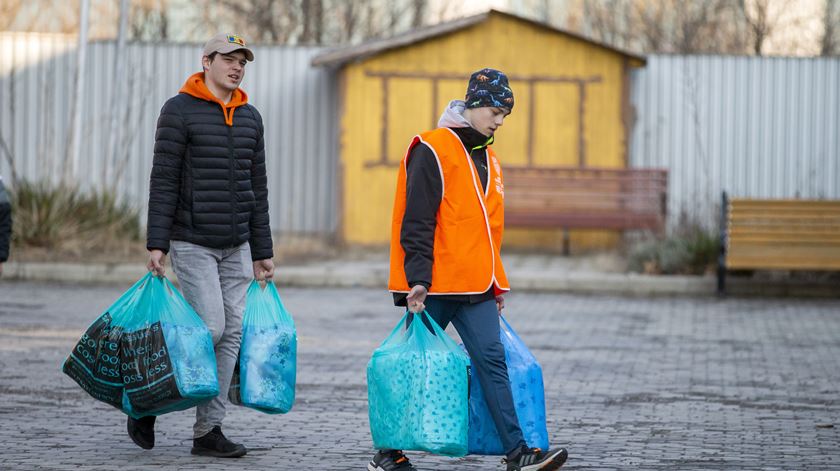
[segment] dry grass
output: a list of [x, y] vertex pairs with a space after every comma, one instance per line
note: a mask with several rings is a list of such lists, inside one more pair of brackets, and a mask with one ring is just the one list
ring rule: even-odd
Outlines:
[[142, 241], [138, 210], [124, 202], [119, 203], [113, 194], [83, 191], [78, 188], [52, 185], [44, 182], [20, 182], [11, 191], [14, 220], [13, 234], [14, 256], [16, 260], [50, 260], [54, 261], [87, 260], [134, 260], [145, 255], [144, 245]]

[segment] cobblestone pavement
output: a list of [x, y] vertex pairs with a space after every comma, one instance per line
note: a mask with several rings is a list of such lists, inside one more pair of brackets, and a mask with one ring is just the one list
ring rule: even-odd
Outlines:
[[[544, 366], [551, 443], [569, 448], [571, 458], [564, 469], [590, 470], [739, 469], [797, 470], [840, 469], [840, 301], [688, 298], [630, 298], [516, 293], [509, 296], [506, 316]], [[365, 367], [370, 354], [401, 316], [381, 290], [280, 290], [296, 320], [299, 338], [298, 394], [295, 408], [287, 415], [270, 416], [236, 406], [229, 409], [224, 431], [250, 448], [248, 456], [237, 460], [217, 460], [190, 456], [192, 414], [184, 410], [158, 419], [156, 448], [151, 451], [139, 450], [125, 435], [125, 415], [89, 397], [59, 369], [81, 332], [126, 288], [2, 282], [0, 292], [0, 469], [184, 469], [363, 470], [372, 452], [367, 420]], [[501, 470], [498, 457], [445, 458], [411, 452], [414, 463], [422, 470]]]

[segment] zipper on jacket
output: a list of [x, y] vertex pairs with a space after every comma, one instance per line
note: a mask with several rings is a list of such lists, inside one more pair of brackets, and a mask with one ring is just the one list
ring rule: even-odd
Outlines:
[[226, 126], [228, 131], [228, 139], [229, 175], [229, 188], [231, 205], [231, 247], [235, 246], [237, 242], [236, 217], [237, 213], [236, 208], [237, 204], [236, 202], [235, 179], [235, 163], [236, 159], [233, 142], [232, 132], [233, 126]]

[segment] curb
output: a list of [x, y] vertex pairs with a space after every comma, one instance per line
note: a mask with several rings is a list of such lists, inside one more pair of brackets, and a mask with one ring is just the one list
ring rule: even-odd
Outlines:
[[532, 271], [512, 270], [509, 277], [514, 288], [531, 291], [544, 292], [564, 292], [586, 294], [606, 294], [639, 296], [714, 295], [716, 287], [716, 280], [710, 277], [676, 276], [654, 276], [633, 274], [585, 272], [555, 274]]
[[[716, 296], [716, 279], [712, 276], [656, 276], [636, 274], [559, 270], [512, 267], [507, 271], [514, 291], [637, 296]], [[275, 273], [275, 280], [280, 286], [319, 288], [362, 288], [387, 289], [388, 263], [332, 261], [303, 265], [279, 266]], [[3, 280], [40, 281], [66, 283], [131, 284], [147, 273], [143, 263], [99, 263], [89, 264], [77, 263], [9, 262], [4, 265]], [[791, 280], [769, 281], [730, 277], [727, 283], [728, 294], [735, 296], [840, 297], [840, 285], [833, 283], [813, 283]], [[166, 274], [174, 283], [178, 280], [170, 266]]]
[[[709, 295], [714, 293], [714, 280], [710, 278], [682, 276], [662, 277], [628, 274], [586, 272], [570, 273], [556, 273], [527, 269], [511, 269], [508, 274], [513, 288], [518, 291], [616, 294], [629, 295]], [[9, 262], [4, 267], [4, 278], [8, 280], [60, 282], [67, 283], [100, 283], [129, 284], [134, 282], [147, 272], [142, 263], [104, 264], [22, 262]], [[328, 288], [380, 288], [384, 290], [387, 285], [388, 267], [368, 264], [341, 263], [331, 263], [280, 267], [276, 270], [275, 279], [281, 286]], [[166, 273], [174, 283], [177, 279], [170, 266]]]
[[3, 279], [8, 280], [35, 281], [63, 282], [68, 283], [112, 283], [117, 284], [132, 283], [144, 275], [147, 271], [142, 263], [95, 263], [91, 264], [79, 263], [14, 262], [13, 262], [6, 262], [3, 268]]

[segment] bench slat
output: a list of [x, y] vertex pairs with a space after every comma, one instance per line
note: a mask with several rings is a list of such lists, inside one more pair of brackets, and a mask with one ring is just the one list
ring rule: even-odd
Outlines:
[[750, 245], [743, 247], [734, 247], [732, 252], [728, 254], [726, 260], [727, 268], [734, 269], [742, 268], [761, 269], [784, 269], [825, 270], [840, 269], [840, 258], [836, 255], [838, 248], [834, 248], [784, 245]]
[[726, 222], [727, 228], [726, 269], [836, 270], [840, 270], [840, 201], [806, 200], [777, 200], [733, 199], [728, 202]]
[[596, 182], [591, 183], [579, 182], [574, 183], [540, 182], [512, 182], [505, 180], [506, 193], [512, 193], [516, 192], [525, 194], [529, 194], [532, 192], [539, 191], [562, 194], [563, 193], [569, 193], [584, 192], [589, 194], [598, 193], [606, 195], [615, 194], [642, 194], [653, 195], [660, 194], [666, 190], [660, 187], [647, 187], [639, 185], [635, 186], [620, 186], [606, 185]]
[[840, 226], [776, 226], [772, 227], [733, 227], [729, 232], [730, 238], [745, 237], [786, 237], [797, 236], [820, 237], [830, 238], [835, 237], [840, 237]]
[[577, 193], [555, 194], [544, 192], [535, 192], [532, 194], [506, 194], [505, 202], [507, 207], [520, 206], [531, 206], [540, 207], [548, 205], [562, 207], [561, 206], [582, 204], [585, 205], [591, 204], [596, 206], [602, 204], [607, 203], [614, 206], [631, 205], [640, 205], [648, 207], [656, 208], [660, 206], [658, 197], [653, 197], [646, 195], [612, 195]]
[[831, 271], [840, 270], [840, 261], [819, 256], [808, 258], [801, 257], [794, 259], [769, 259], [765, 256], [757, 256], [751, 257], [742, 256], [735, 258], [727, 258], [727, 269], [731, 269], [797, 270]]
[[831, 237], [796, 234], [789, 235], [764, 236], [758, 235], [737, 236], [729, 238], [729, 248], [738, 245], [742, 246], [759, 245], [796, 244], [811, 245], [819, 245], [829, 247], [834, 246], [836, 250], [840, 250], [840, 235]]
[[755, 213], [746, 213], [733, 211], [729, 216], [729, 220], [734, 222], [747, 221], [767, 221], [790, 220], [802, 220], [806, 221], [810, 219], [817, 220], [832, 220], [840, 223], [840, 211], [835, 213], [816, 211], [802, 211], [790, 212], [779, 210], [769, 210], [763, 214]]
[[612, 211], [616, 212], [631, 211], [646, 213], [659, 214], [659, 206], [654, 203], [636, 202], [621, 202], [606, 200], [589, 200], [578, 198], [574, 199], [567, 199], [562, 201], [554, 199], [543, 199], [512, 201], [506, 201], [506, 212], [513, 212], [530, 211], [550, 213], [551, 212], [574, 211]]
[[542, 228], [551, 227], [578, 228], [621, 229], [658, 229], [662, 224], [661, 218], [644, 215], [637, 215], [622, 213], [606, 213], [602, 214], [594, 213], [589, 214], [573, 213], [558, 213], [550, 216], [534, 213], [530, 214], [524, 213], [510, 215], [506, 214], [505, 219], [506, 226], [521, 227], [538, 227]]
[[543, 175], [550, 174], [557, 178], [585, 178], [604, 179], [633, 178], [650, 180], [651, 179], [658, 179], [667, 180], [668, 170], [636, 169], [614, 169], [571, 167], [548, 167], [544, 168], [534, 167], [518, 167], [504, 166], [503, 171], [507, 174], [528, 176], [533, 175]]
[[506, 167], [504, 171], [505, 189], [505, 225], [512, 227], [551, 227], [605, 229], [652, 229], [659, 230], [664, 226], [665, 196], [667, 189], [667, 170], [657, 169], [612, 169], [568, 167], [558, 168]]
[[784, 208], [804, 208], [811, 207], [825, 209], [840, 209], [840, 201], [826, 200], [764, 200], [742, 199], [731, 199], [729, 202], [732, 207], [749, 209]]

